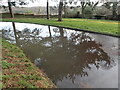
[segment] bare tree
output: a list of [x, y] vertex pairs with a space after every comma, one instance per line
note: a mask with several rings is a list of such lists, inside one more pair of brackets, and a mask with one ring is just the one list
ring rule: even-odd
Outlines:
[[12, 4], [11, 0], [8, 0], [8, 4], [9, 10], [11, 17], [12, 18], [14, 18], [14, 15], [12, 9]]
[[113, 10], [112, 11], [112, 15], [114, 20], [117, 16], [117, 8], [118, 2], [105, 2], [103, 5], [105, 8]]
[[59, 4], [59, 8], [58, 11], [59, 9], [58, 13], [59, 11], [58, 16], [58, 21], [62, 21], [62, 16], [63, 4], [63, 0], [60, 0]]
[[96, 8], [95, 7], [99, 4], [99, 1], [95, 2], [90, 2], [87, 4], [91, 7], [92, 11]]
[[[17, 4], [20, 5], [26, 5], [27, 4], [26, 0], [22, 1], [24, 0], [17, 0], [13, 1], [11, 0], [7, 0], [8, 4], [8, 6], [11, 18], [14, 18], [14, 14], [12, 8], [12, 6], [16, 6]], [[32, 2], [37, 1], [35, 0], [29, 0]], [[4, 5], [1, 6], [4, 7]]]
[[78, 1], [74, 0], [69, 0], [69, 3], [72, 4], [72, 3], [77, 4], [79, 1], [81, 9], [81, 14], [84, 14], [84, 11], [90, 1], [91, 0], [76, 0]]
[[87, 5], [87, 3], [86, 2], [82, 2], [81, 0], [81, 13], [84, 14], [84, 11]]

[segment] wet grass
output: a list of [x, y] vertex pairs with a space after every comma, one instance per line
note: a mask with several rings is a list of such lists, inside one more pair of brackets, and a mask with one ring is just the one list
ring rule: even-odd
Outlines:
[[39, 19], [37, 18], [15, 18], [13, 19], [7, 18], [2, 20], [3, 21], [10, 21], [19, 22], [32, 23], [41, 24], [50, 25], [59, 26], [71, 28], [80, 29], [89, 31], [98, 32], [105, 34], [110, 34], [114, 35], [119, 36], [118, 27], [118, 21], [106, 20], [101, 20], [85, 19], [77, 19], [63, 18], [63, 21], [62, 22], [58, 22], [57, 19], [53, 18], [49, 20], [40, 18]]
[[4, 40], [2, 40], [2, 61], [0, 61], [0, 64], [2, 64], [2, 75], [0, 75], [1, 78], [2, 76], [2, 83], [0, 83], [0, 89], [1, 87], [4, 88], [54, 88], [55, 86], [42, 71], [38, 69], [35, 65], [31, 63], [29, 59], [27, 59], [27, 58], [21, 49], [14, 45]]

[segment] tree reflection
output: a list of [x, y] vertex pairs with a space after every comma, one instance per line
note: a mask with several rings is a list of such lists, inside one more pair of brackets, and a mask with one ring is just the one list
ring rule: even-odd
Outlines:
[[4, 29], [2, 29], [2, 38], [3, 38], [11, 42], [12, 43], [16, 43], [16, 45], [19, 45], [19, 41], [17, 35], [17, 30], [14, 22], [12, 22], [12, 30], [10, 27], [8, 30]]
[[16, 27], [14, 22], [12, 22], [13, 29], [16, 42], [16, 45], [20, 46], [19, 45], [19, 41], [17, 36], [17, 32]]
[[[19, 38], [20, 46], [22, 46], [22, 47], [24, 51], [29, 57], [32, 61], [33, 63], [36, 59], [36, 61], [40, 60], [39, 61], [37, 65], [41, 68], [47, 73], [48, 77], [52, 79], [54, 81], [52, 82], [57, 82], [59, 80], [63, 80], [64, 77], [69, 77], [74, 83], [75, 76], [78, 75], [84, 76], [88, 76], [87, 70], [86, 72], [85, 69], [91, 70], [93, 66], [94, 65], [99, 71], [99, 69], [103, 69], [107, 70], [111, 68], [115, 65], [115, 62], [112, 60], [111, 59], [108, 54], [101, 49], [101, 45], [97, 43], [96, 42], [93, 38], [90, 37], [87, 33], [83, 32], [73, 31], [75, 32], [67, 32], [67, 30], [63, 30], [63, 28], [58, 28], [54, 30], [50, 30], [50, 26], [48, 26], [49, 31], [48, 29], [49, 35], [45, 37], [44, 37], [40, 35], [42, 33], [41, 29], [34, 28], [36, 29], [32, 30], [31, 30], [27, 28], [26, 28], [23, 30], [16, 33]], [[67, 36], [65, 36], [65, 31], [67, 34]]]

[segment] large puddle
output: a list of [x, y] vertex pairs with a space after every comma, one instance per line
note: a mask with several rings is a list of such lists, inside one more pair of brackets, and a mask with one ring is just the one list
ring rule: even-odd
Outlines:
[[[0, 30], [2, 30], [2, 35], [5, 39], [11, 43], [17, 44], [18, 46], [22, 48], [24, 52], [30, 60], [46, 73], [49, 78], [55, 83], [58, 88], [118, 88], [118, 39], [119, 38], [102, 35], [89, 33], [79, 31], [64, 29], [66, 28], [61, 28], [49, 26], [38, 25], [34, 24], [18, 23], [4, 22], [0, 22]], [[14, 30], [13, 28], [14, 25]]]

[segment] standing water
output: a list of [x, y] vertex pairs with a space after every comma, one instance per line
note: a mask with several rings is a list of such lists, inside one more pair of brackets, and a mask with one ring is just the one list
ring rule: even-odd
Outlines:
[[[118, 38], [104, 35], [89, 33], [81, 31], [69, 30], [64, 28], [48, 26], [39, 25], [33, 24], [21, 23], [1, 22], [0, 23], [0, 30], [2, 30], [3, 35], [2, 33], [3, 38], [4, 38], [11, 43], [17, 44], [18, 46], [22, 48], [24, 52], [31, 61], [32, 62], [38, 67], [45, 72], [48, 77], [55, 83], [58, 88], [118, 88]], [[14, 30], [12, 25], [16, 26], [15, 27]]]

